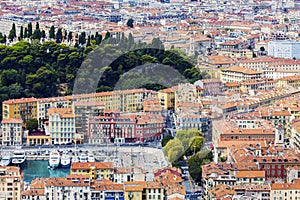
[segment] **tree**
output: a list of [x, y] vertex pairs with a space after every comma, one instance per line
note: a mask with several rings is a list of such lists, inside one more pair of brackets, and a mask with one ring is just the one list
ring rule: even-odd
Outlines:
[[36, 27], [34, 32], [32, 36], [33, 39], [36, 39], [40, 40], [41, 38], [41, 32], [39, 27], [39, 23], [37, 21], [36, 23]]
[[97, 31], [95, 35], [96, 44], [99, 45], [101, 43], [102, 39], [102, 35], [99, 35]]
[[104, 40], [108, 40], [106, 39], [110, 38], [111, 34], [110, 36], [110, 32], [107, 31], [105, 35], [105, 36]]
[[42, 30], [41, 34], [41, 38], [46, 38], [46, 35], [45, 30]]
[[194, 136], [191, 141], [190, 145], [189, 146], [189, 151], [192, 152], [196, 153], [196, 152], [200, 151], [202, 146], [204, 142], [204, 137], [202, 136]]
[[201, 182], [202, 175], [202, 171], [201, 166], [207, 163], [208, 162], [212, 161], [213, 155], [212, 156], [212, 151], [206, 150], [204, 150], [197, 153], [193, 156], [188, 159], [188, 164], [189, 172], [192, 178], [197, 182]]
[[30, 131], [28, 132], [32, 132], [33, 130], [37, 130], [38, 128], [38, 120], [35, 118], [31, 118], [27, 121], [26, 125], [26, 129]]
[[49, 38], [51, 39], [55, 39], [55, 29], [53, 25], [50, 27], [49, 34]]
[[67, 40], [68, 38], [68, 42], [69, 42], [73, 39], [72, 34], [71, 30], [70, 32], [69, 30], [68, 36]]
[[168, 142], [163, 149], [164, 150], [164, 154], [168, 156], [169, 163], [170, 162], [174, 162], [180, 159], [184, 154], [184, 148], [181, 142], [177, 139], [173, 139]]
[[134, 21], [131, 17], [129, 20], [128, 18], [127, 25], [128, 26], [132, 28], [133, 28], [133, 23]]
[[32, 35], [32, 24], [30, 21], [28, 24], [27, 32], [27, 36], [29, 39]]
[[161, 142], [162, 147], [163, 147], [171, 140], [175, 138], [171, 135], [168, 135], [164, 137]]
[[28, 38], [28, 31], [27, 27], [25, 27], [24, 32], [24, 38]]
[[81, 34], [79, 36], [79, 44], [84, 45], [86, 44], [86, 33], [85, 32], [81, 32]]
[[12, 26], [11, 30], [10, 30], [8, 38], [9, 38], [10, 42], [12, 42], [16, 36], [16, 30], [15, 23], [13, 23]]
[[22, 25], [20, 28], [20, 37], [19, 35], [20, 39], [22, 39], [24, 38], [24, 29]]
[[3, 70], [1, 74], [1, 85], [4, 86], [8, 86], [15, 83], [19, 81], [20, 77], [18, 72], [16, 71], [18, 70], [13, 69], [11, 70]]
[[68, 37], [67, 30], [64, 30], [64, 40], [67, 40]]
[[86, 47], [91, 46], [91, 40], [90, 36], [88, 36], [87, 45], [88, 46]]
[[62, 35], [62, 29], [60, 28], [58, 28], [56, 35], [56, 43], [61, 43], [62, 41], [63, 36]]

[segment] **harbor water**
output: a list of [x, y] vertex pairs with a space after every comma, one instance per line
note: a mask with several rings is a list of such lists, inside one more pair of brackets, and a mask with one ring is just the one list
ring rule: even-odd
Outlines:
[[38, 178], [60, 177], [65, 177], [70, 174], [70, 169], [58, 168], [54, 170], [48, 169], [48, 161], [46, 160], [27, 160], [25, 165], [22, 171], [24, 174], [24, 181], [30, 183], [33, 179]]

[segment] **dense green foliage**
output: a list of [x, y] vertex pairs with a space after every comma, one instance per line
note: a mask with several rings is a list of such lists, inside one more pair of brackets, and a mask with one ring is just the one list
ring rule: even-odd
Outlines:
[[171, 135], [167, 135], [162, 139], [161, 144], [163, 148], [169, 141], [170, 140], [174, 139], [175, 138]]
[[31, 131], [39, 129], [38, 128], [38, 120], [36, 118], [32, 118], [28, 120], [26, 124], [26, 129], [30, 131], [28, 132], [33, 132]]
[[[207, 162], [211, 161], [213, 157], [212, 152], [207, 150], [200, 150], [204, 142], [204, 136], [202, 132], [197, 129], [193, 128], [188, 130], [183, 130], [177, 131], [175, 139], [170, 139], [170, 137], [165, 137], [168, 141], [166, 145], [163, 147], [164, 153], [168, 158], [168, 161], [171, 162], [174, 167], [179, 167], [179, 163], [186, 157], [188, 162], [189, 172], [194, 181], [199, 182], [201, 181], [201, 166]], [[165, 140], [161, 142], [166, 142]]]
[[[114, 89], [116, 84], [120, 79], [125, 78], [119, 89], [125, 89], [141, 87], [145, 87], [148, 89], [161, 89], [172, 85], [174, 80], [156, 80], [147, 74], [143, 76], [132, 69], [145, 65], [142, 70], [147, 71], [154, 76], [164, 73], [164, 77], [173, 77], [166, 68], [165, 72], [159, 64], [172, 66], [190, 82], [206, 77], [207, 74], [200, 72], [194, 68], [195, 58], [188, 56], [182, 51], [178, 49], [173, 49], [165, 51], [162, 43], [158, 38], [154, 38], [152, 43], [148, 44], [140, 42], [134, 42], [134, 38], [131, 34], [127, 37], [122, 34], [115, 34], [113, 37], [108, 31], [103, 40], [102, 35], [98, 34], [88, 36], [85, 32], [75, 35], [60, 28], [56, 29], [52, 25], [48, 32], [51, 40], [41, 43], [40, 40], [46, 36], [45, 30], [40, 30], [40, 26], [37, 22], [33, 31], [31, 22], [25, 27], [20, 29], [20, 33], [16, 33], [14, 24], [11, 30], [10, 38], [0, 33], [0, 43], [5, 43], [9, 40], [19, 39], [20, 41], [10, 46], [0, 44], [0, 102], [8, 99], [34, 96], [39, 98], [67, 94], [71, 93], [77, 72], [87, 55], [91, 52], [102, 52], [100, 56], [96, 55], [98, 59], [112, 61], [105, 65], [104, 72], [99, 81], [97, 79], [97, 91], [109, 91]], [[58, 89], [62, 84], [68, 86], [69, 90], [65, 93], [60, 93]], [[61, 43], [64, 41], [73, 41], [75, 37], [77, 42], [74, 47]], [[26, 40], [30, 38], [30, 43]], [[98, 73], [96, 71], [88, 73]], [[158, 69], [162, 70], [157, 73]]]
[[213, 157], [212, 151], [208, 150], [203, 150], [198, 152], [193, 156], [188, 159], [188, 161], [189, 173], [195, 182], [201, 182], [202, 175], [202, 171], [201, 166], [207, 163], [212, 161]]
[[200, 151], [202, 146], [204, 142], [204, 137], [202, 132], [198, 130], [193, 128], [194, 129], [185, 130], [181, 130], [177, 131], [175, 139], [171, 139], [167, 138], [168, 140], [167, 144], [163, 147], [164, 153], [168, 158], [169, 162], [173, 163], [173, 164], [183, 159], [183, 156], [190, 156]]

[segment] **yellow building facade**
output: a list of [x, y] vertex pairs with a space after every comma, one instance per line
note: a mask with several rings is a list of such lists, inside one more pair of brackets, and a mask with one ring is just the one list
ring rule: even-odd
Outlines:
[[113, 180], [114, 170], [113, 163], [111, 162], [85, 162], [87, 163], [79, 162], [73, 162], [70, 169], [70, 174], [86, 175], [90, 175], [90, 178], [91, 180], [102, 179], [104, 178], [108, 180]]
[[175, 106], [175, 92], [177, 88], [178, 87], [171, 87], [173, 88], [169, 88], [158, 91], [158, 98], [163, 109], [166, 110], [174, 110]]
[[32, 97], [32, 98], [13, 99], [5, 101], [2, 104], [2, 118], [5, 119], [13, 118], [17, 119], [21, 119], [25, 123], [31, 118], [37, 118], [37, 99]]

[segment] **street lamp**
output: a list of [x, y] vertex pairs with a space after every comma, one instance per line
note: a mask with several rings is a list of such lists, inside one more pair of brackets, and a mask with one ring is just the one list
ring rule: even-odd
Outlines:
[[193, 148], [194, 146], [194, 154], [192, 155], [195, 155], [195, 151], [196, 147], [194, 144]]

